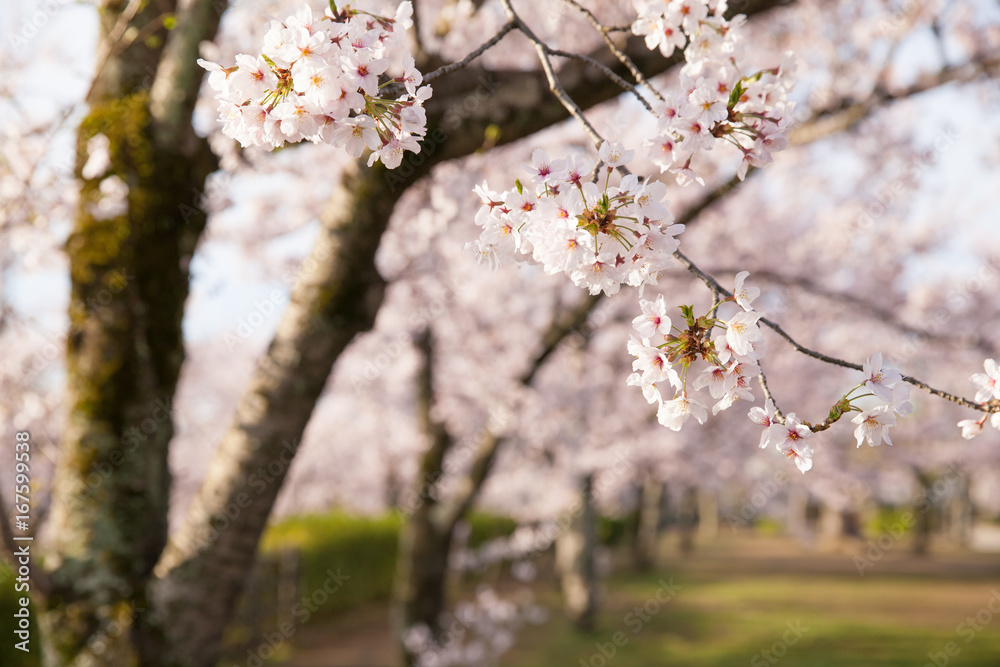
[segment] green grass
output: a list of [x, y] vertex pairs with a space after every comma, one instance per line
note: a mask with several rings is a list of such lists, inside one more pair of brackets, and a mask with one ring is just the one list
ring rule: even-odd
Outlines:
[[[696, 571], [645, 576], [625, 575], [611, 577], [599, 631], [587, 636], [575, 632], [556, 610], [545, 624], [525, 629], [515, 649], [500, 661], [506, 667], [556, 665], [601, 667], [605, 664], [621, 667], [659, 665], [694, 667], [779, 664], [786, 667], [862, 667], [867, 665], [910, 667], [934, 664], [928, 654], [933, 652], [940, 664], [994, 666], [1000, 664], [1000, 613], [982, 612], [992, 618], [978, 633], [962, 623], [966, 617], [986, 609], [995, 591], [1000, 591], [1000, 581], [915, 577], [871, 577], [758, 574], [699, 575]], [[682, 587], [675, 597], [643, 622], [634, 609], [653, 599], [660, 579], [671, 577]], [[789, 624], [804, 631], [787, 645], [781, 636], [789, 630]], [[541, 600], [557, 609], [558, 597], [545, 593]], [[949, 641], [953, 655], [944, 655]], [[774, 649], [770, 657], [761, 652]], [[613, 660], [604, 660], [614, 650]]]

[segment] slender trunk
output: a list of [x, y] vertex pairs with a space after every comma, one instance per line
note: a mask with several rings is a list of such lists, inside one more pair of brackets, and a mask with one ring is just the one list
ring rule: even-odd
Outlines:
[[679, 544], [679, 549], [682, 554], [687, 555], [694, 551], [694, 537], [697, 520], [697, 487], [690, 486], [685, 489], [677, 511], [678, 530], [680, 535]]
[[596, 516], [593, 501], [593, 477], [589, 475], [582, 480], [579, 511], [575, 513], [567, 528], [558, 537], [556, 543], [556, 559], [563, 595], [565, 613], [578, 630], [588, 632], [595, 630], [599, 599], [599, 588], [595, 557], [596, 541]]
[[789, 535], [803, 542], [807, 540], [809, 534], [807, 514], [808, 506], [808, 493], [803, 489], [797, 486], [789, 489], [787, 498], [786, 511], [786, 526]]
[[664, 484], [650, 474], [646, 476], [640, 489], [640, 494], [637, 526], [633, 549], [633, 563], [635, 568], [640, 571], [648, 571], [655, 565], [657, 556], [660, 533], [661, 513], [661, 508], [664, 496]]
[[843, 533], [843, 516], [840, 510], [828, 504], [823, 503], [821, 507], [819, 521], [818, 534], [819, 532], [818, 541], [821, 546], [828, 548], [833, 548], [838, 544]]
[[706, 542], [714, 540], [718, 535], [719, 522], [718, 509], [718, 498], [714, 491], [702, 487], [698, 489], [697, 499], [698, 513], [698, 536], [699, 540]]
[[949, 537], [956, 544], [966, 548], [969, 544], [972, 514], [972, 506], [969, 494], [968, 477], [963, 474], [957, 479], [955, 495], [949, 500]]

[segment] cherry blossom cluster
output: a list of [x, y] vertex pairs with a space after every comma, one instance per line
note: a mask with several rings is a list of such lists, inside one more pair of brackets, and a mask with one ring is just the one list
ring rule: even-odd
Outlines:
[[[430, 86], [418, 87], [423, 79], [405, 45], [405, 30], [412, 25], [412, 4], [402, 1], [391, 19], [348, 7], [337, 9], [333, 2], [322, 16], [315, 17], [308, 4], [282, 22], [272, 20], [260, 55], [237, 54], [235, 66], [226, 68], [212, 61], [197, 61], [210, 72], [209, 84], [216, 92], [224, 134], [246, 147], [254, 145], [268, 150], [305, 139], [342, 146], [351, 157], [360, 157], [366, 148], [372, 150], [369, 165], [380, 159], [389, 169], [400, 165], [404, 151], [420, 152], [418, 138], [426, 135], [426, 116], [422, 103], [431, 96]], [[394, 100], [379, 97], [386, 87], [406, 92]]]
[[494, 268], [509, 260], [532, 260], [542, 264], [548, 274], [565, 273], [577, 286], [588, 288], [591, 294], [615, 295], [623, 284], [638, 286], [657, 283], [659, 274], [679, 245], [676, 237], [685, 227], [673, 223], [673, 217], [666, 207], [666, 186], [660, 182], [647, 180], [641, 183], [635, 175], [624, 176], [617, 185], [611, 185], [611, 175], [615, 168], [625, 166], [634, 156], [635, 150], [625, 150], [622, 144], [604, 142], [598, 153], [605, 168], [595, 183], [589, 178], [596, 164], [592, 159], [575, 157], [553, 160], [541, 148], [534, 151], [531, 165], [525, 165], [531, 179], [525, 185], [516, 179], [514, 187], [501, 193], [490, 190], [486, 182], [474, 189], [483, 203], [475, 218], [482, 231], [479, 239], [468, 246], [475, 249], [478, 259]]
[[[975, 397], [976, 402], [988, 407], [1000, 407], [1000, 367], [994, 359], [985, 359], [984, 364], [985, 373], [976, 373], [969, 378], [977, 390]], [[971, 439], [982, 432], [988, 418], [994, 428], [1000, 429], [1000, 412], [993, 412], [983, 415], [979, 420], [969, 419], [959, 421], [957, 425], [961, 428], [962, 438]]]
[[[744, 286], [748, 271], [736, 275], [734, 296], [716, 305], [705, 315], [695, 317], [691, 306], [680, 306], [684, 318], [683, 329], [674, 326], [666, 311], [666, 304], [661, 294], [655, 301], [639, 300], [642, 313], [633, 320], [633, 327], [639, 336], [633, 334], [628, 345], [629, 352], [636, 357], [627, 384], [641, 387], [647, 401], [658, 406], [658, 419], [661, 424], [677, 432], [692, 415], [701, 424], [707, 419], [707, 400], [693, 396], [694, 391], [707, 388], [709, 395], [716, 401], [712, 408], [713, 415], [732, 406], [738, 400], [754, 401], [749, 382], [761, 372], [758, 363], [765, 351], [763, 335], [757, 323], [762, 314], [753, 310], [752, 302], [760, 293], [759, 288]], [[711, 315], [723, 303], [735, 301], [741, 307], [728, 320]], [[668, 382], [674, 391], [672, 399], [665, 400], [659, 387]], [[706, 366], [695, 372], [695, 363], [705, 361]]]
[[725, 142], [735, 147], [743, 156], [738, 174], [742, 180], [750, 166], [760, 167], [772, 162], [771, 153], [786, 148], [788, 127], [794, 103], [787, 101], [794, 65], [791, 54], [787, 54], [779, 67], [748, 73], [743, 65], [745, 48], [741, 30], [747, 19], [741, 14], [730, 20], [723, 18], [728, 5], [724, 0], [635, 0], [638, 17], [632, 25], [632, 33], [644, 37], [648, 49], [658, 49], [668, 58], [675, 49], [683, 49], [686, 61], [680, 72], [680, 92], [673, 92], [664, 97], [657, 110], [659, 117], [655, 134], [646, 141], [655, 163], [664, 171], [669, 169], [676, 173], [678, 184], [705, 183], [692, 167], [692, 159], [698, 152], [711, 150], [717, 142]]
[[[894, 369], [884, 368], [881, 353], [875, 353], [863, 365], [864, 380], [839, 399], [824, 422], [816, 426], [800, 421], [794, 412], [784, 416], [783, 420], [777, 417], [773, 403], [769, 398], [763, 407], [751, 408], [748, 417], [763, 428], [759, 445], [763, 449], [773, 445], [788, 458], [792, 459], [803, 473], [812, 468], [812, 448], [806, 441], [816, 432], [826, 429], [848, 412], [860, 412], [851, 421], [857, 425], [854, 434], [859, 448], [865, 441], [872, 447], [880, 445], [883, 440], [891, 446], [888, 430], [896, 425], [896, 417], [910, 414], [913, 408], [909, 400], [909, 386], [901, 381], [901, 374]], [[866, 409], [853, 405], [854, 401], [872, 397], [874, 404]], [[868, 391], [857, 395], [853, 395], [855, 391]]]

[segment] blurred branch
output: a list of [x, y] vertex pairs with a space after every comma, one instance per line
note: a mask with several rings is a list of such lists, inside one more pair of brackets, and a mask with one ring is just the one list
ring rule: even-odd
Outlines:
[[[779, 325], [765, 317], [761, 317], [759, 321], [770, 328], [783, 338], [797, 351], [805, 355], [830, 364], [863, 372], [863, 366], [809, 349], [797, 342]], [[921, 388], [931, 394], [965, 407], [987, 413], [1000, 412], [1000, 405], [984, 405], [956, 395], [936, 389], [916, 378], [903, 374], [902, 379], [911, 385]], [[721, 286], [716, 279], [699, 268], [678, 249], [674, 255], [688, 270], [701, 280], [711, 289], [716, 290], [728, 297], [733, 297], [732, 293]]]
[[453, 63], [439, 67], [423, 77], [423, 83], [428, 83], [439, 77], [459, 70], [465, 67], [495, 45], [509, 32], [518, 26], [515, 21], [509, 21], [500, 28], [496, 34], [479, 47], [470, 53], [463, 59]]
[[[812, 294], [853, 307], [877, 320], [906, 334], [939, 343], [957, 344], [964, 347], [973, 347], [988, 355], [995, 355], [998, 351], [991, 341], [978, 334], [961, 337], [955, 333], [935, 334], [908, 324], [902, 321], [890, 310], [853, 294], [825, 289], [810, 279], [802, 276], [786, 276], [768, 269], [755, 269], [750, 272], [757, 278], [786, 286], [794, 286]], [[742, 270], [729, 267], [713, 269], [714, 274], [735, 274]]]
[[984, 74], [996, 78], [1000, 72], [1000, 58], [983, 56], [960, 65], [944, 68], [935, 74], [924, 77], [913, 85], [898, 90], [890, 91], [883, 86], [877, 87], [867, 99], [860, 101], [844, 99], [833, 105], [815, 111], [812, 117], [803, 123], [792, 128], [790, 134], [790, 143], [798, 145], [810, 143], [835, 133], [848, 130], [875, 111], [888, 103], [908, 98], [949, 83], [969, 83]]
[[[458, 490], [447, 505], [442, 509], [440, 521], [446, 526], [452, 526], [468, 513], [476, 499], [489, 473], [498, 451], [507, 438], [490, 431], [480, 445], [468, 473], [457, 485]], [[571, 334], [582, 329], [590, 314], [601, 300], [601, 295], [588, 295], [575, 307], [556, 315], [542, 339], [542, 348], [532, 361], [529, 367], [518, 379], [518, 383], [525, 388], [531, 385], [537, 373], [564, 339]]]

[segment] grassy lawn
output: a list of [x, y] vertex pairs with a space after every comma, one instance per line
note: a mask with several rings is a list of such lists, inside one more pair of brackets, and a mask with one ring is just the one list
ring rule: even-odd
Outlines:
[[[717, 549], [674, 564], [669, 570], [648, 575], [615, 575], [607, 581], [606, 605], [600, 620], [600, 631], [587, 637], [575, 632], [557, 611], [546, 624], [525, 629], [516, 648], [501, 660], [505, 667], [556, 665], [601, 667], [608, 663], [619, 667], [657, 665], [696, 667], [740, 665], [771, 665], [825, 667], [956, 665], [1000, 665], [1000, 569], [982, 556], [929, 561], [915, 568], [905, 557], [883, 563], [882, 572], [859, 577], [850, 555], [769, 559], [724, 555]], [[673, 598], [660, 606], [654, 593], [670, 581], [681, 586]], [[542, 599], [555, 609], [559, 598], [547, 592]], [[785, 564], [796, 566], [791, 573], [779, 571]], [[760, 571], [771, 561], [777, 571]], [[899, 569], [916, 571], [912, 574], [895, 574]]]
[[[1000, 665], [1000, 555], [939, 553], [928, 559], [912, 559], [903, 548], [878, 560], [860, 577], [853, 559], [860, 545], [850, 544], [841, 553], [818, 555], [776, 538], [742, 539], [704, 545], [686, 559], [673, 553], [663, 559], [664, 567], [648, 575], [630, 574], [623, 568], [606, 581], [607, 593], [597, 632], [587, 635], [575, 632], [559, 612], [560, 598], [553, 581], [545, 576], [533, 586], [537, 600], [550, 610], [548, 621], [523, 629], [515, 647], [500, 660], [503, 667], [644, 667], [667, 665], [684, 667], [761, 666], [770, 665], [820, 667]], [[393, 654], [384, 604], [376, 604], [303, 628], [286, 666], [392, 666]], [[666, 603], [659, 603], [670, 595], [661, 582], [680, 586]]]

